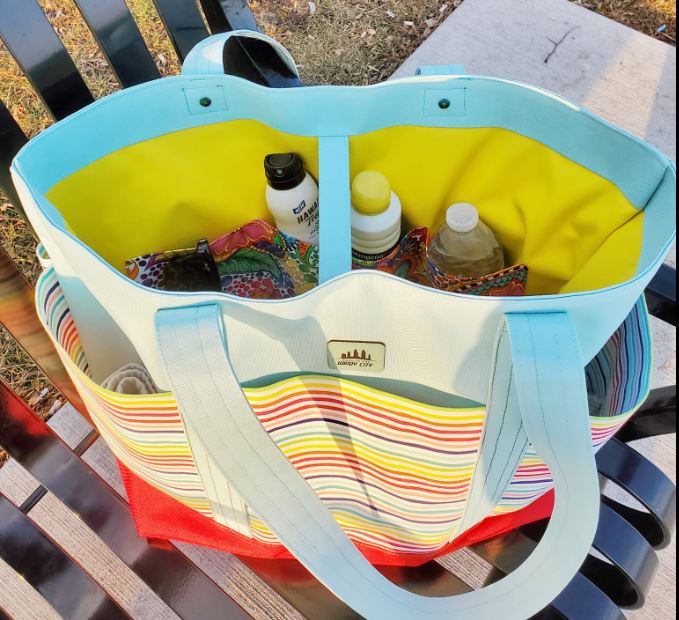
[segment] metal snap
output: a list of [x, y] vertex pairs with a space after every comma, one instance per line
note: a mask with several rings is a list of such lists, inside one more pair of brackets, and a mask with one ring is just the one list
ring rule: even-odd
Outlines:
[[212, 104], [212, 100], [208, 97], [203, 97], [198, 101], [201, 106], [206, 108], [211, 106]]
[[448, 98], [444, 98], [440, 100], [438, 105], [441, 109], [446, 110], [450, 108], [451, 106], [451, 102]]

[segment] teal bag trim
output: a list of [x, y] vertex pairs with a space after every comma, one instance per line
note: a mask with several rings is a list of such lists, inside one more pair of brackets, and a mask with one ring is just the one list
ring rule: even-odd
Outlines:
[[320, 266], [319, 279], [321, 284], [327, 282], [352, 270], [351, 206], [349, 144], [348, 137], [321, 137], [319, 143], [319, 204], [323, 205], [320, 212], [320, 235], [319, 239], [320, 257]]
[[[33, 192], [44, 195], [54, 184], [97, 159], [130, 145], [175, 131], [238, 119], [256, 119], [278, 130], [305, 136], [346, 137], [398, 125], [417, 125], [429, 127], [502, 127], [536, 140], [616, 184], [637, 209], [647, 209], [642, 254], [637, 273], [644, 274], [656, 256], [664, 254], [674, 241], [674, 231], [667, 228], [668, 215], [671, 219], [672, 187], [664, 188], [669, 169], [675, 182], [672, 164], [652, 147], [548, 92], [516, 83], [480, 77], [423, 77], [391, 82], [372, 87], [311, 87], [300, 89], [267, 89], [238, 78], [222, 75], [209, 77], [174, 77], [135, 87], [103, 99], [43, 132], [19, 152], [12, 167], [15, 174], [29, 180]], [[220, 94], [212, 97], [221, 103], [209, 112], [194, 103], [206, 92]], [[48, 216], [63, 229], [63, 219], [47, 201], [42, 201]], [[437, 105], [443, 97], [453, 104], [445, 111]]]
[[458, 64], [450, 64], [446, 65], [440, 65], [422, 66], [416, 70], [416, 75], [421, 76], [429, 76], [446, 75], [450, 76], [461, 75], [466, 75], [466, 71], [464, 65]]
[[293, 73], [299, 78], [299, 71], [294, 59], [288, 50], [280, 43], [271, 37], [258, 31], [241, 29], [213, 35], [204, 39], [194, 46], [185, 59], [182, 68], [182, 75], [224, 75], [224, 48], [228, 41], [235, 38], [242, 38], [258, 40], [269, 44]]
[[[176, 131], [236, 119], [258, 120], [280, 131], [305, 136], [352, 136], [394, 126], [415, 125], [430, 127], [501, 127], [538, 141], [614, 183], [636, 208], [643, 209], [664, 177], [669, 161], [643, 142], [549, 92], [514, 82], [476, 76], [407, 78], [369, 87], [309, 87], [294, 89], [269, 89], [232, 76], [185, 77], [176, 76], [130, 88], [101, 100], [53, 126], [32, 140], [16, 157], [14, 165], [36, 190], [44, 194], [59, 181], [101, 157], [130, 145]], [[450, 115], [432, 114], [422, 100], [431, 92], [465, 89], [465, 114], [460, 117], [452, 107]], [[213, 89], [221, 86], [226, 96], [226, 109], [192, 115], [185, 94], [186, 89], [200, 99], [200, 89]], [[106, 127], [105, 139], [92, 140], [92, 136], [102, 136], [102, 127]]]

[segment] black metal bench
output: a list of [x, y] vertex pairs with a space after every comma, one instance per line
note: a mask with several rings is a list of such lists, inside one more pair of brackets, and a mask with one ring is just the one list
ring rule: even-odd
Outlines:
[[[0, 495], [0, 558], [24, 577], [63, 617], [127, 617], [126, 613], [96, 581], [30, 518], [30, 511], [49, 491], [65, 504], [176, 613], [183, 618], [237, 618], [249, 615], [176, 547], [169, 543], [139, 539], [127, 503], [80, 458], [99, 436], [93, 431], [74, 449], [69, 448], [0, 378], [0, 446], [43, 485], [19, 506]], [[592, 553], [566, 591], [538, 617], [606, 620], [623, 617], [620, 610], [642, 607], [658, 563], [656, 551], [667, 546], [674, 526], [676, 488], [659, 469], [627, 444], [638, 439], [676, 432], [676, 387], [657, 389], [633, 421], [597, 456], [601, 478], [624, 489], [644, 507], [633, 508], [602, 494], [601, 522]], [[61, 119], [93, 101], [92, 95], [36, 0], [0, 0], [0, 36], [55, 120]], [[123, 88], [159, 77], [159, 73], [124, 0], [74, 0]], [[85, 414], [84, 408], [34, 314], [31, 287], [5, 253], [0, 249], [0, 323], [8, 329], [74, 406]], [[241, 28], [256, 29], [256, 21], [244, 0], [200, 0], [207, 25], [193, 0], [153, 0], [180, 61], [196, 43], [211, 33]], [[242, 558], [242, 562], [306, 617], [327, 619], [355, 617], [295, 562], [273, 563]], [[224, 53], [225, 71], [271, 87], [302, 86], [266, 44], [250, 40], [233, 40]], [[538, 542], [546, 524], [538, 523], [472, 548], [472, 552], [494, 567], [487, 580], [497, 580], [520, 565]], [[384, 569], [385, 574], [405, 587], [424, 594], [458, 593], [470, 590], [462, 570], [453, 575], [442, 563], [431, 562], [417, 569]], [[27, 140], [23, 132], [0, 100], [0, 188], [20, 210], [8, 170], [12, 158]], [[676, 289], [675, 270], [665, 267], [647, 290], [648, 305], [654, 315], [675, 326]], [[66, 596], [54, 585], [68, 583], [79, 596]], [[0, 607], [0, 618], [9, 617]]]

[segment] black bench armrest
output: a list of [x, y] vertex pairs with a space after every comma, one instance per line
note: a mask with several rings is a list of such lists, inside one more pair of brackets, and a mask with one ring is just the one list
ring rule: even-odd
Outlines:
[[645, 292], [650, 313], [654, 316], [676, 327], [676, 269], [664, 264]]

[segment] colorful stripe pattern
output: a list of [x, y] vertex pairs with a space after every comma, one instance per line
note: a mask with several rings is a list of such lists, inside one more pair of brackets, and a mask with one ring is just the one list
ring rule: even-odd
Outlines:
[[[647, 352], [651, 350], [651, 337], [644, 319], [646, 311], [645, 301], [640, 300], [631, 314], [587, 368], [586, 374], [590, 402], [593, 442], [597, 451], [623, 427], [646, 398], [650, 389], [651, 359]], [[522, 509], [552, 489], [553, 479], [549, 470], [533, 448], [529, 447], [523, 457], [514, 477], [495, 511], [495, 515], [506, 514]]]
[[[434, 553], [456, 537], [465, 507], [482, 437], [485, 409], [444, 409], [393, 396], [351, 381], [325, 376], [294, 377], [264, 388], [247, 388], [245, 392], [258, 418], [288, 459], [296, 466], [353, 540], [391, 553]], [[177, 404], [172, 395], [126, 396], [105, 391], [90, 379], [86, 358], [71, 315], [53, 270], [44, 273], [36, 290], [39, 316], [57, 346], [61, 357], [101, 433], [118, 458], [140, 478], [209, 518], [214, 517], [193, 458]], [[642, 358], [650, 340], [642, 320], [645, 309], [642, 302], [588, 369], [587, 377], [594, 410], [592, 418], [594, 445], [600, 447], [626, 422], [648, 389], [650, 360]], [[529, 448], [494, 515], [522, 509], [552, 488], [552, 480], [544, 462]], [[253, 538], [264, 543], [278, 544], [278, 540], [255, 514], [249, 514]]]
[[592, 416], [608, 418], [635, 411], [647, 396], [650, 389], [652, 353], [652, 340], [648, 327], [646, 302], [641, 298], [632, 312], [589, 366], [587, 370], [588, 392], [593, 395]]
[[169, 393], [141, 397], [116, 394], [102, 388], [90, 379], [86, 358], [71, 314], [54, 271], [50, 270], [43, 274], [37, 286], [36, 300], [39, 317], [57, 345], [57, 349], [99, 432], [120, 461], [142, 479], [184, 504], [211, 518], [213, 514], [191, 452], [176, 401]]
[[[478, 455], [485, 414], [483, 409], [445, 409], [421, 404], [375, 390], [353, 382], [330, 377], [306, 376], [291, 379], [267, 388], [247, 391], [249, 400], [263, 425], [287, 457], [303, 475], [351, 538], [361, 543], [398, 553], [425, 553], [437, 550], [454, 537], [458, 529], [468, 495], [473, 471]], [[277, 542], [261, 520], [252, 518], [253, 535], [261, 542]]]

